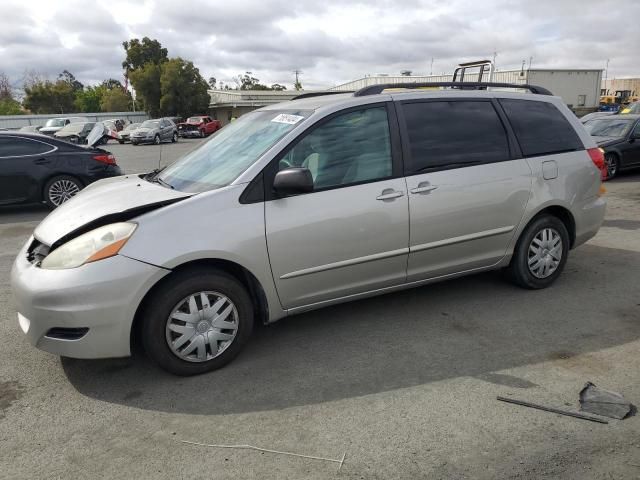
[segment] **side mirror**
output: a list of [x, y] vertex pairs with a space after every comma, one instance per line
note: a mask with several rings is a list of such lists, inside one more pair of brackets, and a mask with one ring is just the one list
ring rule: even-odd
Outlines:
[[308, 168], [288, 168], [277, 173], [274, 179], [273, 189], [279, 194], [287, 195], [301, 193], [307, 193], [313, 191], [313, 178]]

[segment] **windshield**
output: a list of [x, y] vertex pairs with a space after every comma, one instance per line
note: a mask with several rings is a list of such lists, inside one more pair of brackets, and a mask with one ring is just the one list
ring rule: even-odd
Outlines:
[[160, 122], [159, 120], [147, 120], [142, 123], [140, 127], [143, 128], [159, 128]]
[[141, 124], [139, 123], [134, 123], [129, 125], [123, 130], [128, 131], [130, 131], [139, 127], [140, 127]]
[[187, 123], [200, 123], [204, 120], [203, 119], [202, 117], [190, 117], [189, 119], [188, 117]]
[[82, 131], [87, 124], [85, 123], [73, 123], [66, 126], [60, 130], [60, 133], [78, 133]]
[[64, 120], [62, 119], [50, 119], [46, 122], [45, 127], [60, 127], [64, 126]]
[[634, 102], [625, 107], [621, 110], [620, 114], [640, 114], [640, 102]]
[[598, 118], [587, 121], [584, 125], [590, 135], [594, 136], [621, 137], [626, 136], [633, 125], [635, 119], [628, 119], [616, 117], [617, 118], [610, 118]]
[[203, 145], [168, 167], [159, 176], [160, 180], [178, 190], [195, 193], [206, 191], [228, 185], [257, 160], [266, 151], [312, 112], [306, 111], [280, 111], [268, 110], [248, 113], [223, 128]]

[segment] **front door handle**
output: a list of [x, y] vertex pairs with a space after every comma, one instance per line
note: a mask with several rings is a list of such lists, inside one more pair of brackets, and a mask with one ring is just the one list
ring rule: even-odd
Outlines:
[[417, 194], [428, 193], [438, 188], [436, 185], [432, 185], [428, 182], [420, 182], [417, 187], [410, 190], [411, 194]]
[[392, 189], [384, 189], [380, 195], [376, 197], [376, 200], [384, 201], [388, 200], [392, 200], [396, 198], [402, 197], [405, 193], [401, 191], [396, 191]]

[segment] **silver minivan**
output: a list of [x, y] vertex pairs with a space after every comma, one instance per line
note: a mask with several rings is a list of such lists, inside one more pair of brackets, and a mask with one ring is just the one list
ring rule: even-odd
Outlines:
[[466, 83], [465, 88], [389, 91], [383, 85], [353, 93], [310, 96], [256, 110], [225, 127], [198, 148], [159, 172], [102, 180], [91, 185], [48, 216], [22, 248], [13, 266], [11, 279], [21, 328], [34, 346], [61, 356], [92, 358], [128, 356], [137, 342], [159, 366], [178, 375], [192, 375], [219, 368], [236, 356], [250, 336], [255, 321], [266, 323], [321, 307], [487, 270], [503, 269], [516, 284], [532, 290], [547, 287], [559, 277], [571, 250], [595, 236], [603, 220], [605, 208], [601, 187], [603, 154], [560, 98], [549, 95], [491, 89]]

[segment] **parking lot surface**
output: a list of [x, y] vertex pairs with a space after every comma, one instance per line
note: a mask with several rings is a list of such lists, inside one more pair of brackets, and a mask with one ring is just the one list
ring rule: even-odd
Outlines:
[[[638, 416], [604, 425], [497, 402], [497, 394], [569, 410], [577, 409], [578, 393], [587, 381], [621, 393], [636, 405], [640, 398], [640, 174], [630, 174], [606, 184], [609, 206], [605, 224], [596, 238], [571, 253], [563, 275], [551, 289], [527, 292], [503, 281], [499, 273], [482, 274], [312, 312], [258, 328], [251, 342], [231, 365], [210, 374], [188, 378], [172, 377], [152, 365], [141, 353], [129, 359], [85, 361], [59, 358], [30, 347], [19, 328], [9, 286], [9, 271], [17, 251], [47, 212], [40, 207], [0, 208], [0, 478], [302, 479], [497, 478], [619, 479], [640, 478], [640, 421]], [[107, 145], [127, 173], [156, 169], [160, 147]], [[339, 472], [336, 463], [246, 450], [220, 449], [184, 444], [181, 440], [214, 444], [243, 444], [334, 459], [347, 455]], [[163, 162], [169, 162], [196, 145], [197, 139], [162, 146]]]

